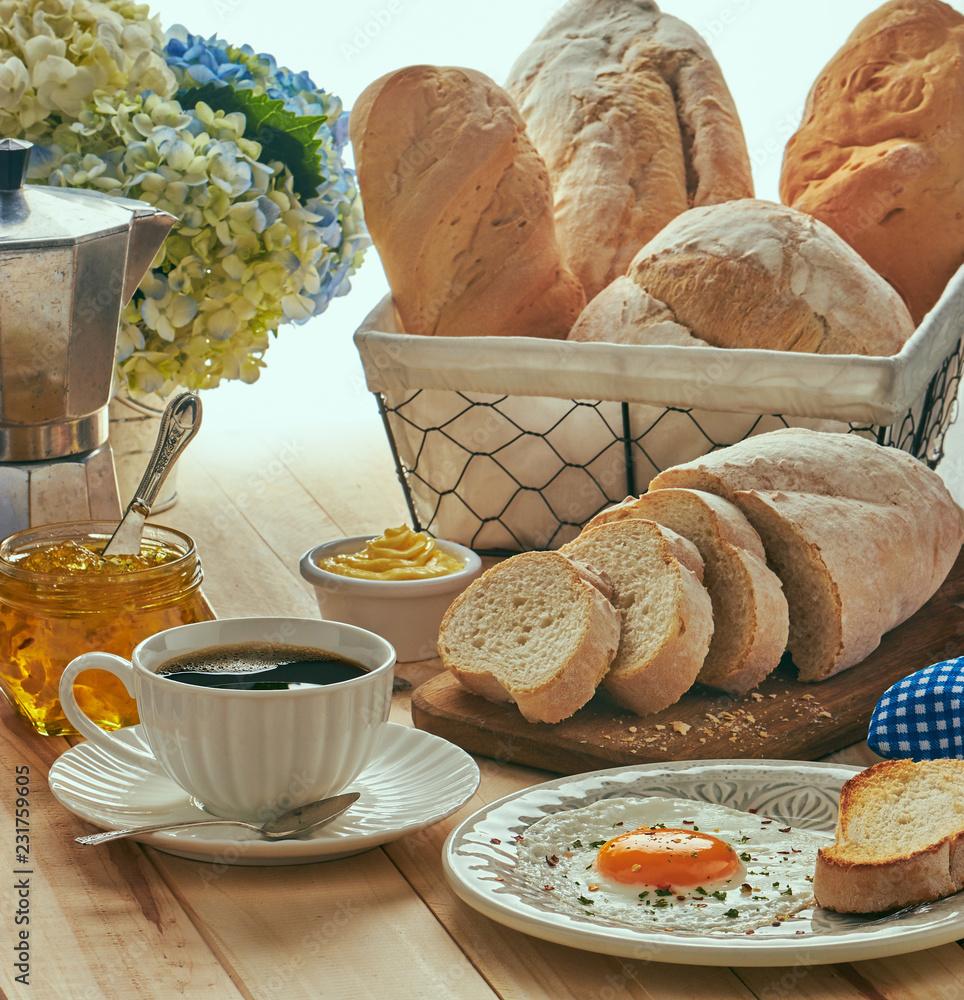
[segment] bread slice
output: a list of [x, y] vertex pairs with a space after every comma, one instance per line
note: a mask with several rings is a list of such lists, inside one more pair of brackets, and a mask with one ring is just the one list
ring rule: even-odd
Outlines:
[[702, 683], [733, 694], [745, 694], [778, 666], [788, 640], [788, 605], [778, 577], [768, 566], [760, 537], [737, 506], [722, 497], [691, 489], [663, 489], [628, 500], [597, 515], [586, 527], [629, 518], [651, 519], [695, 543], [704, 562], [703, 582], [712, 600], [714, 630], [709, 649], [697, 679]]
[[714, 629], [711, 599], [702, 584], [703, 563], [695, 544], [650, 520], [629, 519], [594, 527], [583, 532], [559, 551], [607, 575], [612, 581], [622, 619], [619, 647], [608, 674], [603, 679], [603, 686], [621, 706], [641, 715], [657, 712], [675, 703], [692, 686], [704, 661]]
[[769, 564], [781, 579], [789, 607], [789, 648], [802, 681], [819, 681], [863, 660], [878, 645], [883, 634], [907, 619], [929, 599], [946, 577], [958, 555], [964, 535], [960, 511], [940, 477], [908, 453], [854, 435], [787, 429], [756, 436], [658, 474], [649, 490], [686, 487], [715, 493], [737, 504], [763, 540]]
[[592, 698], [599, 683], [608, 670], [619, 643], [619, 615], [610, 600], [612, 589], [604, 578], [558, 552], [530, 552], [513, 556], [491, 567], [454, 601], [441, 622], [438, 647], [442, 663], [470, 690], [490, 700], [515, 702], [526, 719], [535, 722], [557, 722], [569, 717]]
[[818, 851], [813, 887], [817, 904], [834, 911], [862, 913], [881, 912], [936, 899], [964, 888], [964, 761], [947, 759], [930, 761], [892, 760], [880, 762], [854, 776], [842, 786], [835, 843]]

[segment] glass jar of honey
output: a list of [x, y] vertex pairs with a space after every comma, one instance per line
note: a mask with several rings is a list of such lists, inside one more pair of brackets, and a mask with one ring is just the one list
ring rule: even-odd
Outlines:
[[[145, 525], [140, 555], [103, 558], [99, 555], [116, 527], [116, 522], [84, 521], [49, 525], [21, 531], [0, 542], [0, 690], [12, 707], [44, 735], [76, 734], [61, 708], [58, 691], [62, 671], [73, 658], [87, 651], [101, 650], [127, 657], [141, 640], [173, 626], [216, 618], [200, 589], [202, 571], [193, 538], [177, 530], [151, 524]], [[75, 687], [77, 699], [87, 716], [107, 730], [138, 723], [136, 705], [119, 680], [107, 671], [93, 669], [82, 674]]]

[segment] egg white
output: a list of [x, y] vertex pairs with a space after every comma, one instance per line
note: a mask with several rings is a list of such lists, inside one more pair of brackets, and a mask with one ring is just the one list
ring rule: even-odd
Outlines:
[[[695, 800], [655, 797], [602, 799], [587, 806], [546, 816], [528, 828], [517, 843], [518, 872], [539, 891], [552, 894], [561, 908], [599, 919], [635, 926], [702, 933], [746, 932], [781, 923], [813, 905], [812, 882], [817, 850], [828, 843], [828, 838], [806, 830], [790, 830], [777, 820]], [[640, 827], [662, 826], [711, 834], [730, 845], [741, 858], [742, 868], [731, 878], [702, 884], [699, 888], [676, 888], [672, 891], [645, 885], [627, 885], [608, 879], [595, 869], [596, 854], [604, 842]]]

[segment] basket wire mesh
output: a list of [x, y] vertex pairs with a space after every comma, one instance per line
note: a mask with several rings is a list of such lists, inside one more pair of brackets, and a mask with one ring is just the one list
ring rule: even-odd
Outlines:
[[[595, 491], [598, 497], [585, 520], [628, 495], [639, 495], [665, 464], [650, 444], [669, 421], [682, 421], [705, 440], [705, 454], [756, 434], [801, 423], [782, 414], [750, 415], [741, 435], [724, 438], [692, 409], [667, 407], [635, 428], [631, 407], [626, 403], [572, 400], [554, 423], [537, 431], [525, 425], [507, 396], [480, 399], [469, 393], [451, 390], [460, 400], [455, 412], [436, 422], [427, 421], [414, 404], [424, 390], [414, 389], [390, 403], [383, 392], [375, 395], [414, 528], [436, 534], [441, 504], [456, 500], [480, 523], [472, 538], [459, 540], [485, 555], [504, 555], [534, 546], [517, 534], [510, 512], [522, 495], [538, 496], [545, 505], [548, 526], [544, 548], [553, 549], [575, 535], [584, 526], [557, 509], [549, 495], [571, 488]], [[902, 448], [935, 469], [942, 458], [944, 437], [957, 415], [957, 398], [964, 362], [961, 339], [930, 380], [921, 401], [888, 427], [859, 422], [839, 425], [842, 431], [869, 436], [882, 445]], [[485, 458], [515, 484], [500, 511], [485, 513], [463, 484], [471, 461]], [[565, 422], [576, 413], [598, 419], [602, 445], [578, 462], [561, 452], [552, 439], [565, 431]], [[512, 430], [509, 438], [487, 448], [459, 439], [457, 427], [462, 417], [482, 406], [496, 412], [500, 422]], [[532, 446], [537, 441], [555, 457], [555, 471], [538, 483], [524, 483], [518, 475], [519, 462], [506, 462], [501, 458], [521, 446]], [[463, 468], [440, 479], [432, 463], [433, 445], [443, 438], [464, 457]], [[476, 545], [490, 523], [497, 522], [509, 544], [492, 549]], [[621, 451], [621, 475], [618, 482], [595, 471], [604, 455], [611, 461], [614, 449]], [[407, 444], [405, 457], [401, 455], [397, 440], [403, 436]], [[421, 515], [413, 493], [414, 485], [423, 501]], [[426, 517], [424, 497], [431, 498]]]

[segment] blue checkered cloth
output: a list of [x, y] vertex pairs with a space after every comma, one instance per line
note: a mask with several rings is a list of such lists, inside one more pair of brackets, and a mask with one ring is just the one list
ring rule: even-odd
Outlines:
[[869, 748], [884, 758], [922, 760], [942, 758], [964, 759], [964, 656], [940, 662], [909, 675], [889, 688], [880, 699], [871, 718], [867, 740]]

